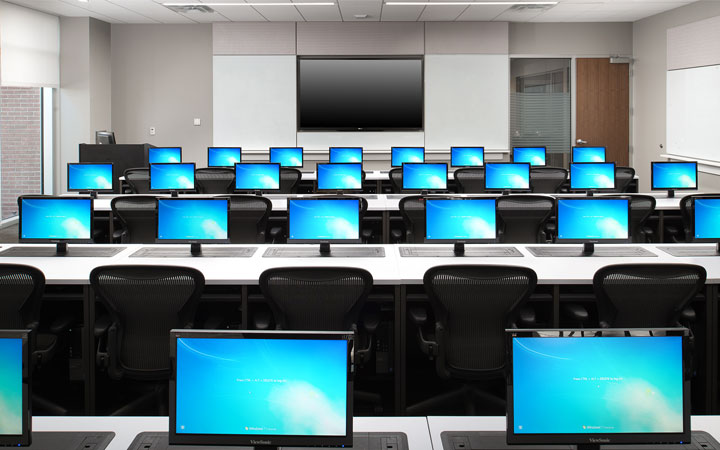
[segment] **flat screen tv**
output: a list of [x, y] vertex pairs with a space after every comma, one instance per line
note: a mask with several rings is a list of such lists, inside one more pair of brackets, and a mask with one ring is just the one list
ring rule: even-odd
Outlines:
[[630, 200], [626, 197], [606, 197], [585, 197], [563, 198], [557, 199], [556, 213], [557, 221], [557, 243], [567, 243], [630, 242], [631, 238], [629, 216], [630, 218]]
[[651, 162], [651, 190], [668, 190], [668, 197], [674, 197], [674, 190], [694, 190], [698, 188], [698, 175], [697, 162], [673, 162], [668, 161], [664, 162]]
[[316, 171], [316, 191], [319, 192], [362, 192], [362, 177], [363, 172], [361, 163], [318, 163]]
[[495, 242], [497, 237], [496, 214], [496, 198], [432, 198], [428, 197], [425, 201], [426, 233], [425, 243], [444, 243], [466, 242], [470, 243]]
[[361, 204], [359, 198], [288, 198], [288, 243], [360, 243], [360, 212]]
[[31, 439], [30, 377], [29, 350], [29, 330], [0, 330], [0, 446], [14, 447], [30, 445]]
[[370, 57], [299, 57], [297, 68], [297, 106], [298, 130], [358, 131], [409, 130], [423, 130], [424, 95], [423, 80], [423, 57], [394, 57], [390, 58]]

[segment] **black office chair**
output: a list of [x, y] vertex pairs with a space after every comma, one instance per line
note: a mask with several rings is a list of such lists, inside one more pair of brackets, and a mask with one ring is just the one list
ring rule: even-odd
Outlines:
[[404, 232], [400, 229], [391, 229], [391, 236], [394, 242], [401, 243], [424, 243], [425, 237], [425, 207], [424, 198], [418, 195], [403, 197], [399, 203], [399, 209], [404, 225]]
[[684, 196], [680, 199], [679, 208], [681, 215], [681, 221], [679, 224], [666, 221], [664, 233], [668, 236], [671, 242], [692, 242], [694, 238], [692, 231], [694, 213], [693, 208], [693, 202], [695, 197], [706, 194], [693, 194]]
[[389, 178], [391, 185], [393, 193], [403, 193], [403, 183], [402, 168], [392, 168], [389, 173]]
[[219, 194], [232, 193], [234, 188], [234, 183], [235, 177], [233, 169], [229, 168], [213, 167], [207, 168], [199, 168], [195, 170], [196, 191], [200, 194]]
[[463, 168], [457, 169], [454, 173], [454, 178], [456, 183], [457, 189], [459, 193], [485, 193], [485, 171], [484, 167], [474, 167], [472, 168]]
[[565, 168], [551, 167], [531, 167], [530, 172], [530, 186], [533, 193], [555, 193], [560, 192], [561, 187], [566, 183], [568, 176], [568, 172]]
[[301, 180], [302, 174], [300, 170], [293, 168], [282, 167], [280, 170], [280, 188], [279, 193], [288, 194], [297, 193], [298, 186]]
[[634, 178], [635, 174], [634, 168], [630, 167], [616, 166], [615, 171], [615, 179], [616, 187], [612, 192], [622, 193], [628, 191], [630, 185]]
[[434, 338], [426, 337], [423, 329], [428, 315], [421, 314], [417, 315], [411, 314], [411, 318], [418, 328], [418, 338], [422, 351], [435, 360], [435, 368], [439, 378], [460, 380], [463, 384], [459, 389], [422, 401], [407, 408], [407, 415], [421, 415], [447, 405], [464, 405], [466, 414], [475, 415], [477, 400], [496, 407], [498, 414], [505, 411], [505, 400], [482, 390], [474, 383], [504, 378], [506, 374], [506, 328], [513, 328], [519, 318], [520, 310], [537, 285], [537, 277], [534, 271], [524, 267], [471, 265], [449, 265], [430, 268], [425, 274], [423, 282], [435, 316]]
[[632, 194], [630, 197], [630, 227], [632, 242], [637, 243], [644, 243], [651, 242], [654, 234], [653, 229], [645, 225], [648, 219], [655, 210], [656, 199], [650, 195]]
[[130, 188], [133, 194], [150, 194], [150, 183], [149, 168], [129, 168], [124, 171], [124, 177]]
[[498, 218], [498, 241], [504, 243], [547, 243], [546, 230], [547, 222], [554, 210], [555, 202], [554, 197], [539, 195], [513, 195], [498, 197], [496, 207]]
[[229, 199], [228, 232], [229, 241], [234, 244], [261, 243], [265, 242], [266, 229], [269, 216], [272, 209], [272, 203], [270, 199], [264, 197], [252, 195], [225, 195], [220, 197]]
[[156, 238], [157, 199], [155, 196], [143, 195], [130, 195], [126, 196], [115, 197], [111, 201], [111, 209], [114, 217], [118, 218], [122, 227], [120, 230], [115, 230], [113, 234], [113, 239], [119, 239], [123, 243], [154, 243]]
[[95, 329], [98, 338], [97, 362], [100, 367], [107, 370], [109, 378], [113, 380], [129, 379], [145, 383], [153, 382], [150, 391], [113, 412], [112, 415], [124, 415], [131, 414], [147, 404], [155, 405], [160, 415], [167, 414], [164, 403], [167, 399], [167, 383], [171, 372], [169, 331], [174, 328], [191, 328], [197, 307], [205, 282], [203, 275], [197, 269], [175, 266], [120, 265], [96, 267], [90, 274], [90, 283], [93, 291], [108, 311], [112, 321], [106, 329]]

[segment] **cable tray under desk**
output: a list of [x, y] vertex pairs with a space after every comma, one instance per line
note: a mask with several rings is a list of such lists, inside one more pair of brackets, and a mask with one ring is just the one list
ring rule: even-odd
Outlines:
[[115, 432], [41, 432], [33, 431], [31, 438], [32, 441], [30, 446], [22, 448], [30, 450], [104, 450], [115, 436]]
[[0, 257], [111, 257], [123, 251], [127, 247], [74, 247], [69, 245], [66, 254], [58, 254], [56, 247], [12, 247], [0, 252]]
[[332, 247], [331, 253], [327, 255], [321, 254], [318, 247], [314, 247], [310, 248], [306, 247], [301, 248], [281, 247], [270, 247], [264, 252], [263, 257], [292, 258], [299, 257], [385, 257], [385, 252], [383, 247]]
[[[353, 450], [408, 450], [409, 447], [406, 434], [401, 432], [353, 432]], [[137, 435], [127, 450], [206, 450], [211, 447], [205, 445], [200, 446], [190, 445], [168, 445], [168, 432], [144, 432]], [[230, 446], [212, 446], [211, 449], [222, 450], [249, 450], [254, 447]], [[284, 449], [291, 449], [295, 447], [281, 447]]]
[[[477, 247], [465, 247], [464, 253], [461, 257], [523, 257], [523, 255], [517, 248], [508, 246], [509, 247], [489, 247], [485, 248]], [[434, 247], [412, 246], [414, 247], [399, 247], [400, 257], [456, 257], [453, 247], [444, 248]]]
[[641, 247], [610, 247], [596, 246], [594, 252], [590, 255], [584, 255], [582, 246], [577, 247], [526, 247], [527, 250], [537, 257], [585, 257], [589, 256], [596, 257], [656, 257], [658, 256], [648, 250]]
[[[159, 247], [143, 247], [133, 253], [130, 257], [158, 258], [182, 258], [186, 257], [190, 258], [195, 256], [191, 255], [189, 247], [185, 248], [179, 248], [175, 247], [171, 248]], [[198, 257], [252, 257], [257, 250], [257, 247], [231, 247], [227, 248], [217, 247], [202, 247], [202, 254]]]
[[693, 257], [720, 256], [720, 254], [716, 251], [716, 247], [714, 246], [701, 247], [695, 246], [658, 246], [659, 249], [675, 257]]

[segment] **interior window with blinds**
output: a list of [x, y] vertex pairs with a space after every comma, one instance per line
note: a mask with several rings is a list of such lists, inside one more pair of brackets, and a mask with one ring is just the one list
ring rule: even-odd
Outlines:
[[547, 150], [547, 166], [565, 167], [570, 150], [571, 134], [571, 113], [570, 58], [512, 58], [510, 74], [510, 143], [512, 147], [525, 146], [545, 146]]

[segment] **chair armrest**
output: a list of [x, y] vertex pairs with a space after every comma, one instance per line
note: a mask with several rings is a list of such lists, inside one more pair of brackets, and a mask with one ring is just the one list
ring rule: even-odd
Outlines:
[[[426, 354], [432, 360], [438, 355], [438, 343], [432, 338], [424, 334], [423, 327], [428, 323], [428, 310], [422, 305], [416, 305], [409, 308], [408, 312], [410, 316], [411, 321], [416, 325], [418, 332], [417, 331], [418, 344], [422, 352]], [[441, 324], [436, 324], [436, 329], [441, 327]]]
[[586, 325], [589, 321], [589, 313], [587, 309], [582, 305], [577, 303], [563, 303], [562, 308], [564, 313], [574, 322], [582, 326]]
[[525, 306], [519, 310], [517, 320], [519, 327], [528, 329], [536, 327], [536, 313], [534, 308], [530, 306]]
[[284, 230], [283, 227], [271, 227], [269, 233], [270, 242], [273, 243], [277, 243], [276, 241], [284, 234]]
[[253, 328], [259, 330], [269, 330], [272, 317], [271, 312], [266, 310], [259, 310], [253, 312], [252, 318]]
[[402, 230], [398, 229], [392, 229], [390, 233], [391, 238], [393, 242], [398, 242], [398, 243], [403, 241], [403, 235]]

